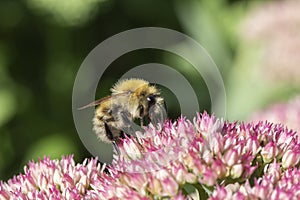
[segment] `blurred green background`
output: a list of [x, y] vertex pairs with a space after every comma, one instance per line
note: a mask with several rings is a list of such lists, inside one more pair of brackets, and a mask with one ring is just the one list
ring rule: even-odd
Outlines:
[[[205, 47], [219, 68], [224, 80], [227, 94], [227, 119], [232, 120], [245, 120], [252, 112], [279, 100], [286, 100], [299, 92], [299, 82], [290, 78], [280, 79], [276, 75], [268, 77], [272, 72], [272, 68], [263, 69], [265, 52], [270, 49], [270, 38], [259, 36], [251, 37], [252, 23], [261, 27], [259, 18], [252, 17], [253, 10], [279, 1], [257, 1], [217, 0], [213, 1], [197, 0], [178, 1], [156, 0], [149, 1], [133, 0], [24, 0], [20, 1], [0, 0], [0, 180], [5, 180], [21, 172], [23, 167], [29, 160], [41, 158], [45, 155], [49, 155], [53, 158], [59, 158], [63, 155], [74, 154], [76, 162], [82, 162], [84, 158], [92, 156], [85, 149], [78, 136], [73, 122], [71, 106], [73, 84], [77, 71], [84, 59], [93, 48], [104, 40], [113, 35], [129, 29], [147, 26], [155, 26], [173, 29], [184, 33], [192, 37]], [[187, 62], [167, 52], [156, 50], [147, 49], [132, 52], [122, 56], [111, 65], [101, 80], [103, 87], [97, 93], [96, 97], [102, 97], [109, 94], [109, 88], [131, 67], [150, 62], [155, 62], [164, 64], [174, 67], [188, 79], [197, 93], [201, 111], [210, 109], [210, 98], [205, 84], [200, 75], [194, 72]], [[164, 95], [169, 103], [168, 110], [170, 118], [177, 118], [179, 114], [178, 102], [173, 99], [172, 92], [162, 87]], [[283, 75], [286, 70], [279, 70], [278, 74]], [[300, 75], [299, 70], [292, 73]], [[295, 30], [295, 34], [300, 34]]]

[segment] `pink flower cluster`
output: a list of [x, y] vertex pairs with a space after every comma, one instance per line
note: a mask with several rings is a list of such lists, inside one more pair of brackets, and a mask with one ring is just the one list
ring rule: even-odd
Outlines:
[[249, 180], [242, 184], [238, 183], [238, 182], [226, 185], [227, 186], [217, 186], [209, 199], [212, 200], [229, 200], [252, 199], [268, 199], [272, 200], [283, 199], [300, 199], [300, 169], [296, 168], [291, 168], [284, 170], [279, 163], [274, 162], [266, 165], [263, 172], [264, 174], [262, 177], [256, 178], [252, 184], [251, 184]]
[[300, 29], [299, 25], [300, 21], [300, 1], [296, 0], [286, 0], [282, 1], [274, 1], [260, 2], [252, 12], [247, 17], [243, 24], [242, 37], [252, 43], [255, 41], [260, 42], [263, 46], [264, 51], [261, 57], [261, 69], [264, 71], [261, 73], [277, 82], [282, 81], [294, 84], [298, 86], [300, 82], [298, 78], [300, 74], [299, 66], [300, 58], [298, 54], [300, 47]]
[[97, 164], [97, 159], [86, 160], [81, 164], [76, 164], [71, 155], [67, 157], [64, 157], [60, 160], [51, 160], [48, 156], [36, 163], [31, 162], [26, 166], [24, 168], [24, 174], [17, 175], [11, 179], [6, 183], [2, 182], [0, 184], [0, 199], [51, 199], [55, 200], [62, 199], [81, 199], [85, 196], [90, 198], [93, 194], [91, 189], [96, 182], [94, 181], [99, 179], [103, 169], [101, 169], [99, 164]]
[[18, 198], [25, 199], [164, 199], [174, 199], [178, 200], [195, 198], [208, 199], [228, 199], [241, 197], [271, 198], [299, 195], [300, 191], [298, 186], [299, 174], [298, 168], [300, 156], [300, 145], [294, 132], [285, 128], [281, 125], [262, 122], [256, 124], [246, 123], [231, 123], [222, 121], [205, 113], [199, 115], [191, 122], [183, 117], [174, 122], [167, 121], [160, 127], [148, 126], [145, 133], [137, 133], [137, 138], [125, 138], [119, 145], [120, 155], [116, 155], [112, 164], [107, 167], [108, 173], [103, 171], [104, 166], [100, 167], [96, 159], [87, 160], [82, 164], [76, 164], [71, 157], [65, 157], [60, 161], [47, 158], [36, 163], [30, 163], [25, 169], [25, 173], [21, 174], [6, 182], [0, 183], [0, 199]]
[[300, 95], [299, 95], [295, 97], [286, 102], [277, 103], [263, 110], [257, 112], [252, 115], [250, 120], [256, 122], [268, 119], [269, 122], [283, 124], [292, 129], [296, 131], [297, 131], [299, 137], [300, 131]]

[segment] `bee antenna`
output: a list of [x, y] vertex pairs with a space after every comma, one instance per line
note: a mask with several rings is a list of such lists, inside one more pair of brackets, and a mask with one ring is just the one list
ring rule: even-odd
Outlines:
[[78, 110], [82, 110], [88, 107], [87, 105], [85, 106], [83, 106], [76, 109]]
[[[86, 109], [86, 108], [95, 106], [99, 105], [104, 98], [97, 100], [86, 105], [79, 108], [77, 109], [80, 110]], [[107, 96], [106, 98], [108, 98]]]

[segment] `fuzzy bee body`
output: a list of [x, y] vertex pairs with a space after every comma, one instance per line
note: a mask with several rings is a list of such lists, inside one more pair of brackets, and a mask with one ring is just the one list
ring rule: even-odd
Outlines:
[[101, 102], [100, 106], [95, 110], [95, 114], [93, 120], [93, 129], [96, 134], [100, 140], [108, 143], [112, 141], [116, 141], [120, 136], [121, 138], [121, 127], [120, 120], [116, 121], [114, 117], [113, 115], [112, 117], [112, 102], [110, 98], [107, 99]]
[[132, 124], [134, 119], [140, 119], [142, 124], [144, 118], [149, 118], [151, 122], [158, 116], [162, 116], [164, 112], [164, 99], [160, 95], [159, 90], [154, 86], [150, 85], [150, 83], [144, 80], [132, 78], [132, 79], [121, 80], [114, 85], [111, 89], [112, 95], [108, 96], [91, 103], [83, 107], [84, 108], [98, 105], [95, 111], [95, 114], [93, 120], [93, 129], [96, 134], [100, 140], [104, 142], [111, 143], [118, 142], [120, 138], [124, 136], [124, 130], [129, 130]]

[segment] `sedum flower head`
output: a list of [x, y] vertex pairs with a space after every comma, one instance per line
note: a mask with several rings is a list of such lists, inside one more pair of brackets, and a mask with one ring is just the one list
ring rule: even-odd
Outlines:
[[106, 168], [108, 172], [104, 172], [104, 166], [100, 167], [96, 159], [85, 160], [82, 164], [75, 164], [73, 157], [64, 157], [60, 160], [51, 160], [47, 157], [36, 163], [32, 162], [24, 169], [24, 173], [0, 184], [0, 199], [18, 198], [29, 199], [162, 199], [217, 199], [264, 198], [269, 197], [274, 199], [294, 196], [300, 193], [298, 180], [299, 172], [298, 168], [299, 162], [299, 144], [295, 132], [287, 129], [282, 125], [265, 122], [254, 123], [232, 123], [226, 122], [204, 113], [196, 116], [192, 122], [182, 117], [174, 122], [167, 121], [160, 127], [148, 126], [144, 133], [137, 133], [138, 138], [128, 137], [119, 142], [120, 155], [115, 155], [113, 163]]
[[24, 166], [24, 173], [16, 176], [6, 182], [0, 182], [0, 199], [79, 199], [86, 195], [90, 195], [90, 191], [91, 185], [95, 184], [102, 170], [96, 159], [85, 160], [82, 164], [76, 164], [71, 155], [63, 158], [60, 160], [51, 160], [48, 156], [36, 163], [34, 162], [29, 162], [28, 166]]
[[277, 103], [263, 110], [259, 111], [255, 113], [251, 116], [251, 120], [256, 122], [262, 120], [268, 119], [268, 121], [275, 123], [280, 123], [285, 125], [290, 128], [291, 128], [299, 133], [300, 133], [300, 97], [299, 95], [286, 102]]
[[265, 166], [264, 175], [254, 180], [252, 185], [248, 179], [245, 183], [239, 183], [229, 184], [225, 186], [217, 186], [213, 192], [209, 199], [213, 200], [235, 199], [300, 199], [300, 186], [299, 182], [300, 178], [300, 169], [296, 168], [290, 168], [285, 170], [281, 167], [281, 163], [274, 162]]
[[[249, 13], [245, 20], [242, 23], [241, 37], [250, 44], [257, 42], [263, 45], [263, 52], [260, 56], [260, 62], [259, 64], [262, 70], [262, 74], [274, 81], [277, 82], [283, 81], [298, 86], [300, 82], [299, 81], [300, 69], [298, 65], [300, 58], [298, 55], [300, 48], [300, 42], [299, 38], [300, 34], [300, 11], [299, 13], [300, 5], [300, 1], [296, 0], [286, 0], [284, 1], [271, 1], [263, 2]], [[257, 53], [257, 46], [255, 46], [255, 50]]]

